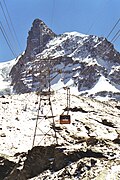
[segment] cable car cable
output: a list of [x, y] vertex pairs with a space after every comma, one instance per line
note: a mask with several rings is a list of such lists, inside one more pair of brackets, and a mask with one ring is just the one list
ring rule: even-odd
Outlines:
[[111, 34], [119, 22], [120, 21], [120, 17], [113, 27], [109, 33], [106, 38], [108, 38]]
[[111, 42], [114, 41], [114, 40], [116, 37], [117, 36], [120, 34], [120, 29], [119, 29], [112, 39]]
[[[13, 49], [13, 48], [9, 39], [3, 25], [1, 21], [0, 20], [0, 24], [6, 38], [8, 42], [11, 47], [12, 51]], [[14, 54], [16, 54], [15, 52]], [[13, 50], [13, 52], [14, 52], [14, 51]]]
[[[14, 36], [12, 32], [7, 18], [3, 7], [1, 2], [0, 1], [0, 6], [2, 10], [5, 20], [7, 25], [12, 38], [15, 44], [16, 44], [16, 42]], [[17, 47], [17, 46], [16, 45], [16, 47]]]
[[10, 45], [8, 40], [4, 32], [4, 31], [0, 25], [0, 29], [3, 35], [8, 46], [12, 53], [15, 58], [16, 58], [16, 56], [14, 52], [11, 47], [11, 45]]
[[[101, 14], [103, 14], [103, 12], [107, 3], [107, 1], [106, 2], [104, 2], [105, 4], [103, 4], [103, 6], [101, 7], [99, 6], [96, 8], [97, 9], [97, 13], [96, 16], [94, 16], [95, 17], [87, 32], [85, 33], [88, 34], [97, 22], [99, 22], [99, 18], [101, 16]], [[108, 0], [109, 1], [109, 0]], [[102, 13], [101, 13], [102, 12]]]
[[[118, 31], [114, 36], [111, 41], [114, 42], [119, 38], [120, 34], [120, 30], [118, 30]], [[110, 51], [110, 49], [113, 44], [111, 43], [109, 47], [107, 48], [106, 49], [103, 53], [103, 56], [109, 49]]]
[[120, 36], [120, 32], [118, 35], [113, 41], [114, 43]]
[[5, 0], [3, 0], [4, 5], [6, 9], [6, 11], [8, 15], [11, 25], [12, 28], [16, 39], [18, 45], [20, 50], [21, 50], [21, 46], [16, 33], [15, 29], [13, 25], [12, 20], [9, 13], [7, 6], [5, 2]]

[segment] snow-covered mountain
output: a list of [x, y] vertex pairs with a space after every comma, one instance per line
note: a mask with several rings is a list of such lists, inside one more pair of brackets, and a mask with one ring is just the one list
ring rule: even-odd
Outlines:
[[111, 43], [107, 41], [107, 39], [103, 37], [99, 37], [91, 35], [86, 35], [76, 32], [71, 32], [65, 33], [61, 35], [57, 35], [51, 30], [40, 20], [36, 19], [33, 23], [31, 30], [29, 31], [29, 35], [27, 41], [27, 47], [24, 54], [13, 67], [10, 73], [12, 79], [12, 83], [14, 92], [18, 93], [22, 93], [35, 91], [39, 91], [47, 87], [49, 80], [51, 85], [53, 89], [61, 88], [64, 86], [70, 86], [74, 91], [74, 89], [82, 95], [90, 96], [95, 97], [95, 96], [99, 97], [100, 96], [110, 98], [120, 99], [120, 53], [116, 51]]
[[[104, 38], [90, 35], [85, 35], [75, 32], [65, 33], [61, 35], [57, 35], [45, 25], [42, 21], [38, 19], [34, 21], [28, 37], [26, 50], [22, 56], [10, 62], [0, 64], [1, 95], [4, 94], [6, 87], [9, 95], [0, 96], [0, 180], [25, 180], [29, 179], [34, 180], [64, 180], [81, 180], [79, 179], [88, 180], [116, 180], [120, 179], [120, 123], [119, 119], [120, 115], [120, 101], [119, 103], [120, 95], [120, 54], [114, 49], [113, 45]], [[71, 118], [71, 124], [60, 124], [60, 115], [66, 115], [67, 113]], [[49, 91], [38, 92], [49, 88], [49, 84], [51, 87], [51, 95]], [[70, 86], [70, 96], [66, 93]], [[70, 106], [68, 110], [68, 100], [69, 99]], [[10, 94], [10, 90], [16, 93]], [[98, 98], [102, 99], [103, 96], [103, 101], [99, 101]], [[97, 97], [97, 99], [91, 98], [92, 97]], [[112, 100], [113, 98], [118, 100]]]

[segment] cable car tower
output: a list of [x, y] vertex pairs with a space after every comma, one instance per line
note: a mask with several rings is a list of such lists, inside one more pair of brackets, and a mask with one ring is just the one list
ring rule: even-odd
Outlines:
[[[55, 119], [54, 121], [55, 115], [54, 117], [53, 111], [51, 99], [51, 97], [54, 93], [55, 92], [51, 91], [50, 84], [50, 70], [48, 67], [48, 77], [47, 75], [44, 84], [44, 89], [41, 89], [38, 93], [39, 98], [38, 103], [38, 109], [35, 128], [33, 142], [33, 144], [32, 146], [43, 144], [42, 145], [54, 144], [58, 144], [58, 141], [56, 133], [55, 124]], [[36, 143], [37, 141], [37, 145]]]
[[[58, 144], [58, 141], [55, 126], [55, 119], [54, 121], [55, 115], [54, 117], [53, 110], [51, 100], [51, 96], [52, 96], [54, 92], [52, 91], [51, 90], [51, 70], [52, 68], [51, 61], [47, 56], [47, 58], [43, 60], [41, 56], [39, 60], [41, 64], [42, 63], [46, 63], [47, 65], [47, 66], [44, 71], [45, 72], [40, 72], [41, 79], [40, 80], [40, 85], [38, 93], [38, 108], [36, 121], [35, 128], [34, 132], [33, 141], [32, 147], [40, 145], [47, 145], [54, 144]], [[42, 25], [40, 25], [40, 40], [39, 49], [41, 47], [42, 39]], [[41, 49], [40, 50], [41, 53]]]

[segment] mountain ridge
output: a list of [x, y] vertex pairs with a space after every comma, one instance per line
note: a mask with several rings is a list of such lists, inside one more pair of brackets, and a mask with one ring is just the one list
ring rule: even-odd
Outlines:
[[79, 94], [88, 95], [95, 96], [89, 93], [96, 85], [102, 77], [111, 85], [112, 89], [116, 89], [115, 92], [113, 91], [107, 93], [108, 89], [104, 88], [103, 92], [98, 93], [104, 95], [113, 97], [115, 93], [119, 93], [116, 95], [119, 96], [120, 88], [120, 84], [119, 80], [120, 76], [120, 53], [116, 51], [111, 43], [107, 39], [103, 37], [99, 37], [92, 35], [86, 35], [76, 32], [69, 32], [59, 35], [57, 35], [45, 25], [45, 23], [38, 19], [34, 20], [34, 21], [30, 31], [29, 32], [27, 40], [27, 46], [24, 54], [20, 57], [18, 61], [11, 70], [10, 74], [12, 81], [13, 91], [16, 93], [23, 93], [35, 91], [40, 91], [45, 88], [44, 85], [48, 86], [48, 74], [46, 71], [50, 70], [51, 86], [57, 86], [61, 80], [63, 82], [63, 86], [67, 86], [68, 82], [72, 82], [71, 86], [76, 88]]

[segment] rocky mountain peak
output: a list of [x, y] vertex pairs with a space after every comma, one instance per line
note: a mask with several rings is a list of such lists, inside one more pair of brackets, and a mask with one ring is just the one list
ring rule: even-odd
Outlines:
[[25, 53], [26, 56], [34, 57], [34, 56], [42, 51], [49, 40], [56, 36], [56, 34], [50, 29], [46, 26], [44, 22], [39, 19], [35, 19], [30, 30], [28, 34], [27, 43], [27, 45]]
[[[119, 96], [120, 90], [120, 83], [119, 79], [120, 69], [120, 53], [115, 50], [113, 44], [109, 42], [106, 38], [102, 37], [98, 37], [93, 35], [87, 35], [76, 32], [69, 32], [59, 35], [57, 35], [45, 25], [46, 24], [37, 18], [33, 23], [28, 35], [27, 42], [27, 46], [24, 55], [20, 58], [16, 64], [12, 69], [10, 73], [12, 79], [12, 83], [14, 92], [19, 93], [23, 93], [42, 90], [48, 81], [47, 69], [50, 69], [51, 87], [57, 87], [57, 86], [61, 88], [66, 85], [72, 87], [76, 88], [81, 94], [86, 94], [91, 95], [91, 93], [99, 93], [97, 87], [99, 87], [100, 94], [107, 94], [108, 88], [106, 90], [106, 86], [109, 86], [109, 94], [111, 97], [111, 91], [118, 93], [117, 96]], [[98, 85], [101, 83], [105, 84], [102, 86]], [[93, 88], [97, 90], [93, 91]], [[60, 85], [57, 84], [60, 83]]]

